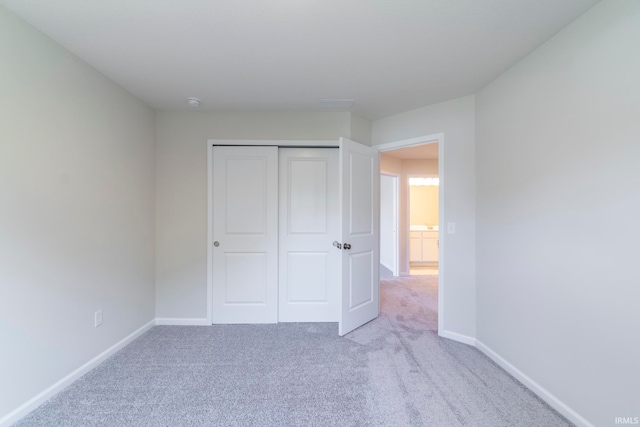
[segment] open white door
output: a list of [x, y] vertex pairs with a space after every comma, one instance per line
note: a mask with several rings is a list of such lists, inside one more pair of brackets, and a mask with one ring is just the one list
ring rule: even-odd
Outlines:
[[342, 336], [377, 317], [379, 313], [379, 209], [379, 154], [377, 150], [344, 138], [340, 138], [340, 172], [342, 231], [342, 273], [341, 312], [339, 324], [339, 335]]

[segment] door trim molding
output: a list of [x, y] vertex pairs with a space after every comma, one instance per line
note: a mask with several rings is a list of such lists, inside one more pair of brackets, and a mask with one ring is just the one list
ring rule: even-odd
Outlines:
[[234, 146], [267, 146], [290, 147], [297, 147], [316, 148], [320, 147], [327, 148], [338, 148], [339, 146], [338, 140], [251, 140], [207, 139], [207, 146], [221, 145], [225, 146], [229, 145]]
[[339, 140], [245, 140], [223, 139], [208, 139], [207, 142], [207, 309], [206, 324], [210, 326], [213, 322], [213, 265], [212, 261], [213, 251], [213, 150], [213, 146], [266, 146], [289, 147], [324, 148], [339, 148]]
[[[394, 181], [395, 186], [394, 190], [395, 194], [394, 207], [395, 223], [394, 225], [396, 230], [395, 237], [395, 252], [394, 256], [395, 260], [395, 270], [392, 270], [392, 274], [396, 277], [400, 277], [399, 253], [400, 239], [399, 240], [400, 220], [399, 216], [400, 212], [400, 189], [401, 175], [393, 172], [384, 171], [381, 167], [380, 173], [381, 177], [383, 175], [394, 178], [395, 182]], [[382, 261], [380, 263], [390, 270], [388, 266], [384, 265]], [[379, 258], [382, 258], [381, 254]]]
[[[444, 229], [441, 225], [446, 223], [444, 204], [444, 198], [446, 183], [445, 167], [444, 166], [445, 152], [444, 133], [436, 133], [382, 144], [374, 146], [378, 151], [382, 152], [429, 143], [438, 143], [438, 174], [440, 178], [438, 200], [439, 208], [438, 212], [440, 225], [438, 233], [439, 244], [438, 253], [438, 332], [439, 336], [450, 338], [458, 341], [453, 334], [445, 330], [444, 325], [445, 313], [444, 306], [446, 266], [445, 259], [446, 235]], [[460, 340], [462, 343], [467, 341]], [[407, 246], [408, 244], [408, 235], [407, 237]]]

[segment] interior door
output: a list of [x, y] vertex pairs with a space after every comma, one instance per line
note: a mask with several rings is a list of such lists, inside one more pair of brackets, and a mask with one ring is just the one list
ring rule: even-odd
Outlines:
[[279, 293], [278, 322], [337, 322], [339, 317], [341, 253], [332, 245], [333, 241], [340, 239], [338, 148], [279, 148], [280, 185], [279, 202], [280, 206], [279, 215], [280, 226], [279, 233]]
[[228, 146], [215, 146], [213, 150], [213, 262], [212, 291], [213, 323], [277, 323], [278, 300], [278, 147]]
[[339, 335], [341, 336], [377, 317], [379, 313], [379, 192], [379, 155], [377, 150], [344, 138], [340, 138], [340, 169], [342, 236], [342, 276], [341, 309], [339, 325]]

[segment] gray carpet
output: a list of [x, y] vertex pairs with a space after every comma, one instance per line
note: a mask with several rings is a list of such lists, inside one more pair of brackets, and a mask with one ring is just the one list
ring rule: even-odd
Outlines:
[[337, 337], [337, 324], [232, 325], [201, 327], [157, 326], [23, 419], [16, 426], [290, 426], [537, 426], [571, 426], [568, 422], [474, 348], [437, 337], [437, 276], [419, 276], [408, 278], [383, 280], [381, 288], [383, 313], [380, 317], [343, 338]]

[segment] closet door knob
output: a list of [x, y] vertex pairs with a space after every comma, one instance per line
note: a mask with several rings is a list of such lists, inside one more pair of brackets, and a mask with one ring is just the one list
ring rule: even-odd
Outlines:
[[343, 244], [343, 246], [344, 250], [348, 250], [351, 249], [351, 245], [348, 243], [347, 243]]
[[220, 243], [218, 241], [214, 241], [214, 244], [213, 242], [214, 247], [219, 247]]
[[335, 241], [332, 243], [336, 248], [341, 249], [342, 247], [342, 246], [339, 242]]

